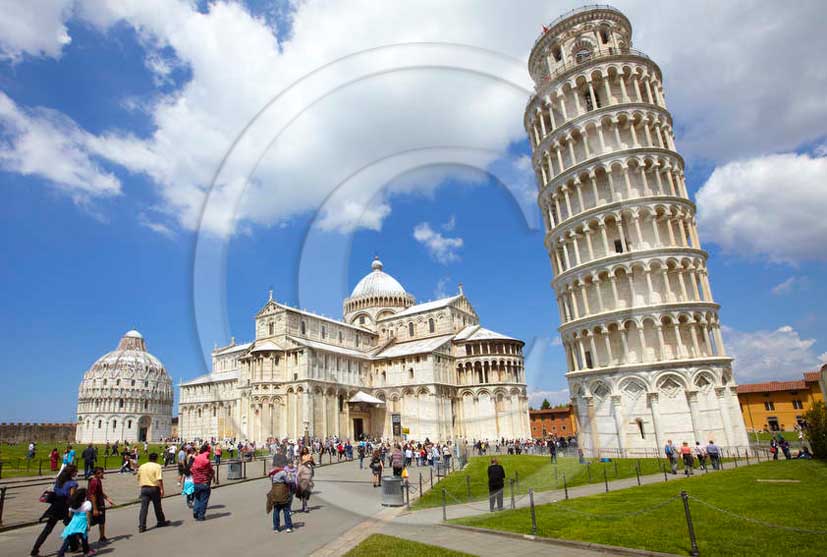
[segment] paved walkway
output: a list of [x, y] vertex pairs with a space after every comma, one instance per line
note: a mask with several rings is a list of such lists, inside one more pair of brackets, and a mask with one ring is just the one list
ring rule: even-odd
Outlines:
[[[107, 513], [107, 532], [113, 543], [100, 549], [101, 554], [111, 553], [121, 557], [143, 557], [154, 552], [191, 554], [196, 547], [207, 548], [210, 554], [242, 551], [248, 554], [260, 555], [277, 551], [291, 554], [324, 556], [343, 555], [372, 533], [377, 532], [441, 546], [483, 556], [522, 555], [553, 555], [583, 557], [608, 554], [597, 550], [553, 545], [483, 533], [455, 529], [442, 526], [442, 508], [411, 512], [403, 508], [382, 508], [380, 490], [372, 487], [368, 469], [360, 470], [356, 461], [317, 468], [315, 493], [311, 501], [311, 513], [294, 513], [295, 532], [289, 534], [272, 532], [272, 518], [265, 514], [265, 495], [269, 487], [267, 479], [231, 483], [213, 491], [205, 523], [195, 523], [181, 496], [164, 498], [164, 509], [173, 526], [165, 529], [152, 529], [154, 518], [150, 510], [150, 529], [144, 534], [137, 534], [137, 505], [114, 509]], [[0, 545], [3, 555], [27, 555], [41, 527], [29, 526], [0, 533]], [[118, 503], [116, 490], [124, 490], [124, 496], [135, 493], [134, 476], [107, 477], [107, 488]], [[448, 518], [454, 518], [487, 512], [486, 502], [467, 504], [448, 508]], [[602, 492], [603, 483], [570, 488], [569, 497], [578, 497]], [[53, 555], [60, 543], [59, 526], [43, 547], [41, 555]], [[537, 504], [563, 498], [562, 491], [537, 494]], [[16, 506], [33, 507], [36, 515], [45, 508], [35, 498], [43, 487], [36, 487], [33, 501], [24, 506], [20, 500]], [[610, 491], [637, 484], [634, 478], [609, 482]], [[248, 465], [248, 477], [263, 472], [264, 465]], [[642, 483], [663, 482], [663, 475], [642, 477]], [[167, 480], [174, 490], [175, 480], [172, 474]], [[97, 532], [93, 530], [89, 539], [97, 541]], [[519, 506], [528, 505], [528, 499], [518, 501]]]

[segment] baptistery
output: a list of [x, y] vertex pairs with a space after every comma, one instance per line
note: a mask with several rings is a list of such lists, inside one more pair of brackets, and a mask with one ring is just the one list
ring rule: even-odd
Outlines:
[[138, 331], [130, 330], [121, 339], [116, 349], [100, 357], [85, 374], [79, 388], [77, 413], [78, 419], [76, 438], [79, 443], [101, 443], [119, 441], [158, 441], [170, 436], [173, 398], [172, 382], [160, 360], [147, 351], [144, 338]]

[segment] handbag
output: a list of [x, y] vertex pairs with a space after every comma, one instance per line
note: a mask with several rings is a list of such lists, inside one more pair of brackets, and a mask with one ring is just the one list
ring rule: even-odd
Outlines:
[[46, 490], [39, 496], [39, 502], [47, 504], [52, 504], [55, 500], [55, 495], [54, 491], [50, 490]]

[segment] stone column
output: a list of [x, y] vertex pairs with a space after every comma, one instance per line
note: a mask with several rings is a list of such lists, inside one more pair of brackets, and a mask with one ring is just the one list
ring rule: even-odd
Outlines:
[[656, 447], [659, 451], [661, 447], [665, 444], [660, 418], [659, 407], [659, 394], [656, 392], [649, 392], [647, 394], [650, 411], [655, 435]]
[[719, 404], [719, 411], [723, 422], [726, 445], [731, 447], [735, 438], [734, 434], [729, 407], [729, 402], [726, 395], [726, 387], [716, 387], [715, 389]]
[[703, 436], [700, 427], [701, 422], [700, 421], [698, 409], [698, 390], [687, 390], [686, 395], [690, 412], [691, 423], [694, 437], [694, 441], [703, 443]]
[[616, 394], [611, 396], [611, 400], [613, 409], [613, 414], [617, 438], [617, 443], [619, 451], [618, 457], [624, 457], [625, 445], [626, 447], [625, 438], [625, 429], [623, 425], [624, 420], [623, 418], [622, 399], [621, 395]]

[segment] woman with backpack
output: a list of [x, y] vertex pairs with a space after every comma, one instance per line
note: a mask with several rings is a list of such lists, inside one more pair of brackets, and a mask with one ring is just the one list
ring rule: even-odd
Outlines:
[[268, 513], [273, 512], [273, 531], [280, 531], [280, 517], [282, 513], [284, 514], [285, 528], [285, 533], [291, 533], [293, 528], [290, 505], [292, 501], [290, 482], [289, 475], [286, 468], [275, 468], [268, 473], [271, 477], [271, 486], [267, 496], [267, 501], [266, 508]]
[[57, 554], [58, 557], [63, 557], [70, 546], [80, 544], [82, 547], [84, 557], [92, 556], [96, 554], [95, 550], [90, 549], [88, 541], [89, 517], [92, 511], [92, 504], [87, 498], [87, 491], [84, 487], [75, 491], [70, 498], [68, 505], [71, 518], [61, 535], [64, 540], [62, 545]]
[[78, 487], [78, 483], [74, 480], [77, 474], [77, 468], [73, 465], [67, 465], [59, 474], [51, 492], [47, 492], [46, 500], [49, 504], [48, 508], [40, 518], [39, 521], [47, 519], [46, 525], [36, 540], [34, 545], [30, 553], [31, 556], [38, 556], [40, 548], [54, 528], [58, 521], [63, 521], [68, 522], [68, 510], [69, 500], [75, 493]]
[[380, 450], [376, 449], [373, 453], [371, 461], [369, 466], [372, 472], [373, 486], [375, 488], [381, 486], [381, 477], [383, 469], [383, 461]]

